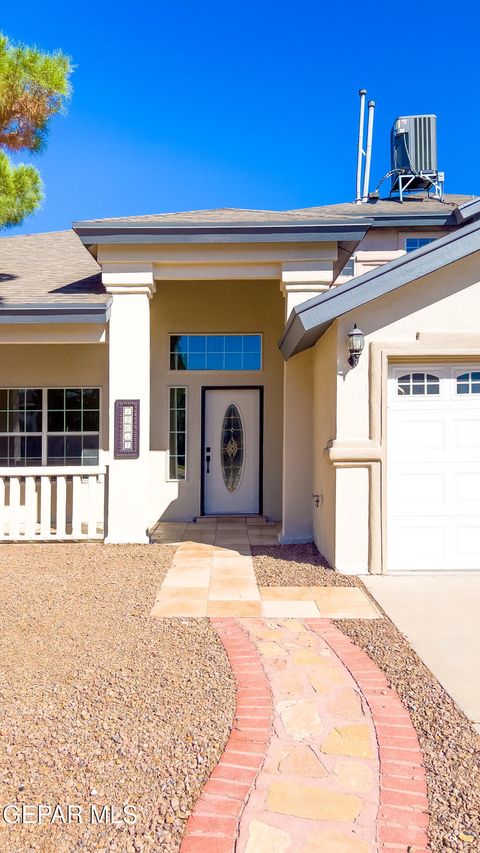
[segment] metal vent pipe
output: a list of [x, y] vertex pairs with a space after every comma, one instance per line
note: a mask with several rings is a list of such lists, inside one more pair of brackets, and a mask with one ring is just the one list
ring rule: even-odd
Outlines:
[[371, 160], [372, 148], [373, 130], [375, 106], [375, 101], [371, 99], [368, 103], [367, 136], [366, 155], [364, 178], [364, 182], [362, 198], [362, 202], [367, 202], [368, 200]]
[[359, 89], [360, 103], [360, 108], [357, 158], [356, 187], [356, 192], [355, 203], [360, 204], [362, 200], [361, 191], [362, 163], [363, 153], [364, 155], [363, 146], [364, 126], [365, 106], [365, 102], [367, 91], [366, 89]]

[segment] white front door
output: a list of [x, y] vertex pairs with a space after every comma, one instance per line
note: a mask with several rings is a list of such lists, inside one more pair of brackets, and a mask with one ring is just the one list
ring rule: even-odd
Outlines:
[[388, 571], [432, 570], [437, 571], [480, 569], [480, 365], [431, 363], [420, 365], [393, 366], [390, 370], [388, 401], [387, 442], [387, 523]]
[[260, 436], [260, 391], [256, 389], [206, 389], [205, 396], [204, 474], [204, 514], [254, 514], [259, 512]]

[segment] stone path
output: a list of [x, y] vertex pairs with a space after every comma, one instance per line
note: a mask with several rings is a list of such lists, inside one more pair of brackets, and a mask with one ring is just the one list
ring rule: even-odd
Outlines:
[[156, 542], [174, 543], [178, 545], [173, 561], [156, 598], [152, 612], [153, 617], [216, 617], [220, 616], [282, 618], [313, 618], [322, 616], [332, 618], [378, 618], [379, 613], [362, 589], [355, 587], [257, 587], [250, 545], [276, 545], [278, 526], [263, 522], [208, 522], [202, 523], [163, 524], [157, 526], [154, 538]]
[[339, 850], [351, 853], [370, 853], [376, 840], [375, 829], [379, 793], [378, 789], [379, 767], [374, 728], [370, 714], [351, 676], [326, 643], [304, 624], [293, 619], [265, 624], [251, 619], [243, 622], [259, 650], [272, 691], [274, 708], [273, 730], [264, 765], [242, 816], [237, 849], [238, 853], [259, 853], [291, 851], [334, 853]]
[[237, 682], [237, 709], [233, 729], [223, 755], [205, 787], [188, 822], [180, 853], [384, 853], [428, 853], [428, 820], [425, 778], [418, 742], [408, 714], [376, 665], [358, 648], [326, 619], [296, 620], [212, 619], [225, 647]]

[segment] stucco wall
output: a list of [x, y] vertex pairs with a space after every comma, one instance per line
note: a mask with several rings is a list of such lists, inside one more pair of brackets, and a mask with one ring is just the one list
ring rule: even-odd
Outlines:
[[319, 506], [312, 504], [314, 540], [322, 554], [333, 564], [335, 557], [335, 473], [333, 467], [325, 457], [324, 449], [329, 441], [334, 438], [336, 433], [337, 367], [337, 344], [335, 327], [331, 327], [314, 348], [313, 387], [313, 493], [319, 495]]
[[[341, 317], [330, 329], [336, 334], [338, 371], [337, 396], [337, 430], [330, 463], [336, 470], [337, 487], [336, 502], [336, 523], [337, 541], [334, 563], [341, 571], [386, 571], [385, 482], [385, 463], [388, 450], [388, 437], [386, 433], [386, 359], [403, 361], [460, 360], [480, 358], [480, 336], [477, 320], [480, 303], [480, 253], [457, 262], [382, 297]], [[356, 368], [348, 367], [346, 345], [347, 335], [354, 322], [364, 331], [366, 338], [365, 349]], [[357, 546], [353, 554], [348, 543], [357, 539]], [[341, 478], [343, 488], [337, 489]]]
[[23, 344], [17, 345], [5, 344], [0, 347], [0, 387], [65, 387], [86, 386], [99, 387], [101, 391], [101, 427], [100, 446], [103, 451], [108, 450], [108, 347], [102, 344]]
[[308, 350], [286, 363], [284, 369], [284, 415], [283, 477], [282, 541], [286, 543], [311, 542], [313, 533], [312, 520], [312, 493], [313, 401], [312, 396], [313, 352]]
[[[435, 334], [443, 338], [443, 344], [439, 342], [439, 355], [448, 348], [448, 337], [458, 333], [478, 335], [479, 327], [477, 321], [480, 304], [480, 254], [457, 262], [403, 287], [341, 317], [337, 322], [337, 347], [339, 367], [344, 373], [344, 381], [338, 385], [338, 411], [337, 438], [369, 438], [369, 409], [368, 378], [370, 362], [369, 344], [381, 341], [396, 342], [412, 342], [412, 358], [418, 346], [417, 334]], [[365, 350], [357, 367], [353, 370], [347, 365], [346, 336], [355, 321], [365, 334]]]
[[[201, 433], [201, 386], [225, 386], [260, 385], [264, 387], [265, 399], [264, 444], [264, 514], [275, 519], [281, 518], [282, 482], [282, 432], [283, 360], [277, 346], [284, 324], [284, 300], [279, 290], [279, 281], [258, 281], [172, 282], [160, 281], [151, 303], [151, 443], [150, 466], [150, 522], [160, 518], [168, 520], [193, 518], [200, 513]], [[224, 372], [204, 371], [193, 372], [169, 370], [169, 334], [208, 333], [242, 333], [255, 332], [263, 334], [263, 369], [259, 371]], [[168, 482], [169, 387], [173, 385], [187, 386], [187, 480], [178, 482]]]

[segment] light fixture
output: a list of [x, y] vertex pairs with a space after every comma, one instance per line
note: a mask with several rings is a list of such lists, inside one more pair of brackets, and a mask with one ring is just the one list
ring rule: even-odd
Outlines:
[[348, 362], [352, 368], [357, 365], [361, 354], [364, 348], [365, 340], [363, 332], [359, 329], [355, 323], [353, 328], [348, 335], [348, 349], [350, 354], [348, 360]]

